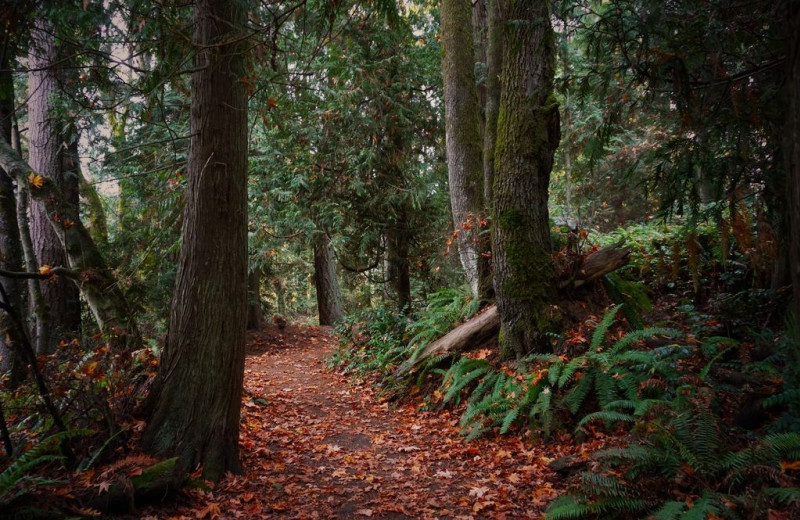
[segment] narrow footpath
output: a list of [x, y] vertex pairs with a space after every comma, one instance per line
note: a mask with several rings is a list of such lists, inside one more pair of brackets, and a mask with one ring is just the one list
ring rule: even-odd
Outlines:
[[245, 397], [243, 401], [241, 447], [245, 473], [224, 479], [213, 490], [185, 492], [175, 505], [144, 510], [142, 518], [195, 519], [199, 518], [384, 519], [492, 519], [541, 518], [545, 505], [557, 495], [543, 450], [527, 447], [515, 436], [465, 442], [458, 429], [458, 416], [447, 411], [423, 412], [418, 404], [381, 403], [368, 385], [357, 385], [332, 369], [325, 365], [337, 342], [326, 328], [291, 326], [282, 330], [272, 326], [250, 337], [245, 374]]

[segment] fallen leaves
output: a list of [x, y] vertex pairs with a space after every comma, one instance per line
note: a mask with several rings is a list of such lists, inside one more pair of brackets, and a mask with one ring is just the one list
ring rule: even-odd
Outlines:
[[245, 377], [245, 394], [242, 401], [240, 447], [245, 474], [224, 479], [211, 492], [193, 493], [193, 506], [175, 506], [172, 512], [159, 508], [159, 519], [171, 514], [184, 519], [244, 518], [253, 519], [276, 516], [299, 519], [350, 518], [422, 518], [501, 519], [541, 517], [547, 503], [558, 495], [558, 488], [552, 484], [546, 455], [555, 456], [552, 448], [533, 447], [512, 436], [477, 440], [467, 444], [459, 434], [458, 411], [426, 411], [419, 402], [391, 403], [379, 400], [368, 383], [357, 384], [326, 368], [325, 361], [336, 340], [322, 329], [289, 325], [282, 329], [272, 326], [251, 338]]

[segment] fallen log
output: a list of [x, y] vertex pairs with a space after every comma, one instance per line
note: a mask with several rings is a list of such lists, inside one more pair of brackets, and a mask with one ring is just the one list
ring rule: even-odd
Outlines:
[[395, 372], [394, 377], [400, 377], [412, 370], [426, 359], [440, 353], [453, 351], [457, 352], [473, 345], [477, 345], [489, 339], [496, 334], [500, 326], [500, 320], [496, 305], [490, 305], [485, 311], [453, 329], [446, 335], [424, 347], [420, 352], [401, 365]]
[[[444, 353], [455, 353], [480, 344], [491, 338], [498, 333], [500, 326], [500, 319], [496, 306], [488, 306], [485, 311], [453, 329], [448, 333], [425, 347], [400, 366], [394, 373], [394, 377], [401, 377], [413, 371], [424, 361], [430, 357]], [[630, 248], [624, 247], [624, 239], [616, 243], [598, 250], [587, 257], [574, 277], [559, 284], [559, 289], [577, 288], [595, 280], [627, 264], [630, 258]]]
[[587, 283], [595, 280], [628, 264], [631, 252], [630, 248], [624, 247], [624, 239], [611, 245], [604, 247], [589, 255], [585, 260], [575, 276], [559, 284], [559, 288], [563, 289], [568, 287], [577, 288]]

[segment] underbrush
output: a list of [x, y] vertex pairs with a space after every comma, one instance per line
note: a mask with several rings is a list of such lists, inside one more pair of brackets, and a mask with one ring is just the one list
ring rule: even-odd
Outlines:
[[0, 395], [0, 419], [4, 456], [0, 461], [0, 517], [29, 518], [62, 518], [66, 515], [99, 516], [99, 512], [82, 505], [86, 496], [98, 494], [94, 486], [113, 480], [114, 471], [97, 471], [104, 465], [120, 459], [130, 452], [130, 444], [136, 432], [143, 424], [134, 419], [133, 412], [157, 362], [151, 349], [143, 349], [128, 356], [121, 357], [113, 354], [99, 337], [86, 340], [93, 348], [76, 340], [62, 342], [53, 354], [39, 356], [32, 376], [10, 389], [8, 380]]
[[400, 395], [422, 391], [427, 408], [454, 407], [461, 411], [460, 425], [468, 441], [486, 434], [524, 435], [536, 442], [548, 440], [561, 431], [580, 439], [598, 434], [618, 436], [628, 446], [589, 454], [591, 471], [575, 474], [570, 493], [552, 504], [545, 518], [657, 518], [661, 519], [800, 518], [800, 343], [796, 324], [783, 322], [788, 300], [787, 290], [765, 288], [769, 258], [752, 250], [756, 243], [739, 221], [734, 233], [720, 234], [720, 223], [688, 226], [645, 226], [630, 228], [603, 239], [610, 243], [625, 237], [633, 248], [633, 264], [605, 279], [605, 292], [619, 304], [553, 338], [554, 353], [533, 355], [514, 361], [501, 361], [495, 349], [480, 346], [460, 355], [443, 354], [420, 363], [415, 378], [394, 379], [395, 368], [418, 354], [428, 343], [466, 318], [473, 303], [465, 292], [450, 291], [433, 299], [419, 316], [361, 315], [340, 329], [342, 345], [336, 361], [350, 372], [377, 374], [374, 381]]

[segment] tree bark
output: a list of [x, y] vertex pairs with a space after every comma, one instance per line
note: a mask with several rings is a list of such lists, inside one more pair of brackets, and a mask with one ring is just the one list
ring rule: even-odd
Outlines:
[[316, 234], [313, 239], [314, 273], [319, 321], [320, 325], [334, 325], [343, 318], [342, 301], [336, 270], [336, 261], [330, 245], [330, 239], [326, 233], [321, 232]]
[[496, 145], [493, 220], [493, 253], [495, 288], [501, 321], [500, 345], [503, 355], [521, 357], [532, 352], [544, 352], [550, 349], [546, 334], [554, 327], [555, 268], [552, 260], [548, 208], [548, 189], [554, 153], [560, 138], [557, 102], [553, 96], [554, 58], [554, 35], [551, 27], [548, 2], [531, 2], [527, 0], [504, 0], [499, 11], [504, 21], [502, 83], [498, 119], [498, 137]]
[[[28, 109], [29, 125], [29, 162], [33, 170], [54, 181], [59, 190], [70, 203], [77, 205], [77, 177], [74, 171], [77, 161], [72, 162], [61, 143], [70, 141], [71, 137], [63, 133], [54, 103], [58, 96], [58, 51], [55, 39], [55, 26], [51, 21], [40, 18], [34, 20], [30, 35], [30, 49], [28, 59], [30, 71], [28, 75], [29, 91]], [[50, 328], [49, 341], [45, 344], [38, 340], [34, 342], [40, 351], [51, 352], [62, 335], [77, 335], [80, 329], [80, 300], [78, 287], [68, 279], [60, 278], [42, 282], [41, 289], [46, 306]], [[63, 240], [57, 235], [58, 230], [51, 225], [45, 209], [40, 205], [31, 205], [30, 210], [30, 225], [34, 251], [39, 265], [68, 266], [68, 257], [61, 244]]]
[[488, 258], [480, 253], [486, 248], [481, 245], [480, 223], [484, 216], [482, 146], [480, 128], [480, 110], [474, 69], [475, 55], [474, 50], [471, 0], [443, 0], [441, 4], [441, 15], [443, 56], [442, 65], [444, 88], [447, 160], [451, 205], [460, 259], [474, 296], [484, 298], [490, 286], [486, 279], [489, 275]]
[[789, 263], [793, 288], [795, 317], [800, 325], [800, 0], [787, 0], [789, 22], [787, 64], [788, 68], [787, 81], [788, 109], [786, 113], [785, 150], [786, 170], [787, 174], [786, 187], [787, 205], [789, 213], [790, 234]]
[[483, 151], [484, 197], [486, 215], [491, 215], [491, 206], [494, 199], [493, 193], [494, 177], [494, 159], [497, 136], [497, 121], [501, 88], [500, 81], [500, 76], [502, 64], [502, 30], [496, 0], [489, 0], [487, 7], [486, 61], [487, 75], [484, 138]]
[[397, 220], [389, 225], [385, 231], [387, 254], [387, 277], [399, 310], [404, 313], [409, 313], [411, 309], [411, 292], [409, 256], [409, 233], [407, 229], [406, 209], [402, 207], [397, 209]]
[[[22, 267], [22, 248], [16, 211], [16, 203], [12, 178], [4, 171], [0, 171], [0, 269], [17, 270]], [[11, 72], [13, 59], [14, 45], [10, 42], [11, 34], [9, 27], [5, 27], [5, 34], [0, 51], [0, 139], [10, 144], [12, 136], [12, 125], [15, 105], [13, 78]], [[10, 372], [10, 387], [16, 387], [25, 377], [27, 372], [23, 356], [20, 351], [23, 339], [7, 313], [0, 311], [0, 372]], [[10, 304], [18, 309], [22, 308], [23, 283], [18, 280], [0, 277], [0, 281], [10, 299]]]
[[142, 440], [145, 448], [158, 456], [177, 456], [183, 470], [202, 464], [205, 478], [219, 480], [227, 471], [240, 471], [238, 440], [245, 351], [247, 290], [247, 86], [242, 80], [246, 73], [244, 54], [247, 42], [241, 35], [247, 13], [245, 5], [235, 0], [196, 0], [194, 10], [194, 44], [197, 51], [192, 82], [191, 127], [186, 204], [184, 212], [183, 239], [166, 343], [162, 355], [159, 370], [144, 410], [152, 414]]
[[248, 288], [247, 317], [247, 330], [261, 330], [265, 325], [265, 318], [261, 306], [261, 281], [263, 274], [262, 269], [258, 268], [248, 273], [247, 290]]

